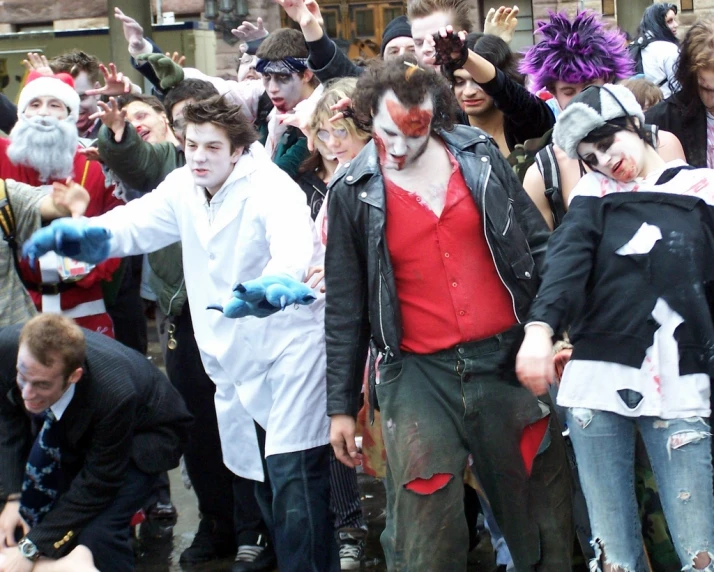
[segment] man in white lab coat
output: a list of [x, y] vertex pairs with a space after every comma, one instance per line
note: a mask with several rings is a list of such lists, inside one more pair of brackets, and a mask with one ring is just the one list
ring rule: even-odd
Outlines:
[[225, 465], [238, 475], [258, 481], [255, 492], [273, 536], [280, 571], [331, 570], [339, 569], [329, 510], [328, 418], [326, 414], [324, 301], [320, 299], [310, 306], [289, 307], [266, 318], [249, 317], [232, 320], [206, 306], [229, 300], [233, 285], [263, 276], [285, 275], [303, 281], [308, 268], [323, 257], [303, 191], [274, 163], [256, 140], [258, 135], [237, 108], [218, 96], [186, 107], [186, 166], [172, 172], [154, 191], [89, 222], [90, 226], [106, 228], [111, 236], [104, 256], [121, 257], [154, 251], [180, 240], [183, 246], [184, 273], [196, 338], [206, 372], [216, 385], [215, 403]]

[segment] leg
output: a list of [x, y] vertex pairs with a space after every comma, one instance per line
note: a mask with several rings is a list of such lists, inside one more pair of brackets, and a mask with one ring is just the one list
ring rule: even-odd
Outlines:
[[381, 538], [389, 570], [465, 570], [467, 561], [468, 530], [464, 509], [463, 475], [468, 455], [462, 432], [463, 405], [455, 373], [449, 364], [432, 356], [407, 354], [401, 361], [380, 366], [380, 382], [377, 388], [387, 460], [387, 523]]
[[572, 551], [572, 486], [562, 435], [547, 403], [538, 400], [519, 384], [509, 357], [517, 335], [513, 330], [489, 339], [456, 347], [459, 357], [460, 385], [464, 396], [465, 410], [464, 422], [470, 450], [474, 458], [473, 470], [478, 476], [510, 551], [516, 569], [520, 571], [570, 572]]
[[714, 494], [712, 490], [712, 476], [711, 435], [708, 421], [698, 417], [668, 420], [644, 417], [639, 419], [639, 426], [653, 469], [666, 519], [679, 557], [684, 570], [714, 570], [712, 555], [714, 551]]
[[113, 304], [107, 306], [107, 310], [114, 323], [115, 339], [125, 345], [141, 353], [146, 354], [148, 343], [146, 318], [144, 314], [144, 307], [140, 294], [141, 274], [143, 263], [143, 254], [126, 258], [122, 262], [125, 266], [118, 292]]
[[364, 546], [367, 533], [367, 526], [364, 520], [358, 483], [356, 469], [347, 467], [336, 459], [334, 452], [330, 446], [330, 511], [334, 519], [334, 528], [337, 532], [340, 563], [341, 570], [359, 569], [364, 553]]
[[641, 531], [634, 485], [634, 462], [636, 419], [626, 418], [610, 412], [579, 408], [574, 408], [567, 411], [567, 420], [571, 438], [577, 457], [580, 478], [587, 505], [592, 528], [593, 542], [601, 571], [634, 572], [644, 572], [648, 570]]
[[142, 472], [134, 464], [130, 463], [126, 478], [111, 505], [84, 527], [77, 538], [77, 543], [85, 546], [92, 552], [97, 569], [115, 572], [130, 572], [134, 570], [134, 556], [130, 543], [130, 530], [129, 523], [135, 512], [141, 508], [151, 492], [157, 477]]

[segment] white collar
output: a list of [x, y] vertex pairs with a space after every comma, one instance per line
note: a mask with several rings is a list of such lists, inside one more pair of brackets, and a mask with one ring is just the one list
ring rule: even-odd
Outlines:
[[54, 415], [57, 421], [59, 421], [63, 415], [70, 403], [73, 398], [75, 391], [75, 383], [71, 383], [68, 388], [60, 398], [60, 399], [51, 406], [50, 409]]

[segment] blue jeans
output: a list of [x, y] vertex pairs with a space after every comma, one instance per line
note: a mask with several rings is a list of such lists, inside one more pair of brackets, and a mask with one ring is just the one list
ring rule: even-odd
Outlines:
[[[714, 496], [712, 485], [711, 435], [708, 421], [698, 417], [668, 420], [652, 417], [629, 418], [609, 412], [574, 407], [567, 411], [567, 421], [578, 464], [581, 483], [587, 503], [593, 537], [592, 544], [600, 561], [598, 571], [605, 562], [628, 572], [649, 571], [643, 547], [643, 540], [634, 487], [635, 476], [634, 463], [636, 430], [640, 432], [650, 459], [666, 520], [683, 570], [692, 570], [694, 558], [701, 553], [712, 554], [714, 547]], [[714, 563], [702, 569], [714, 572]]]
[[338, 552], [330, 509], [330, 444], [296, 452], [265, 456], [265, 431], [256, 424], [256, 429], [263, 459], [265, 482], [256, 482], [256, 497], [265, 521], [271, 533], [278, 562], [280, 572], [337, 572], [340, 568]]

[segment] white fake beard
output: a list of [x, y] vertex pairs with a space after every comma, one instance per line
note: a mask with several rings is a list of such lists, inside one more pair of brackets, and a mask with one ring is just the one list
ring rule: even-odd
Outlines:
[[12, 163], [28, 166], [37, 171], [42, 182], [48, 182], [54, 180], [63, 180], [72, 175], [75, 155], [77, 151], [79, 137], [75, 123], [65, 120], [59, 120], [53, 117], [28, 117], [21, 116], [10, 134], [10, 142], [7, 153]]

